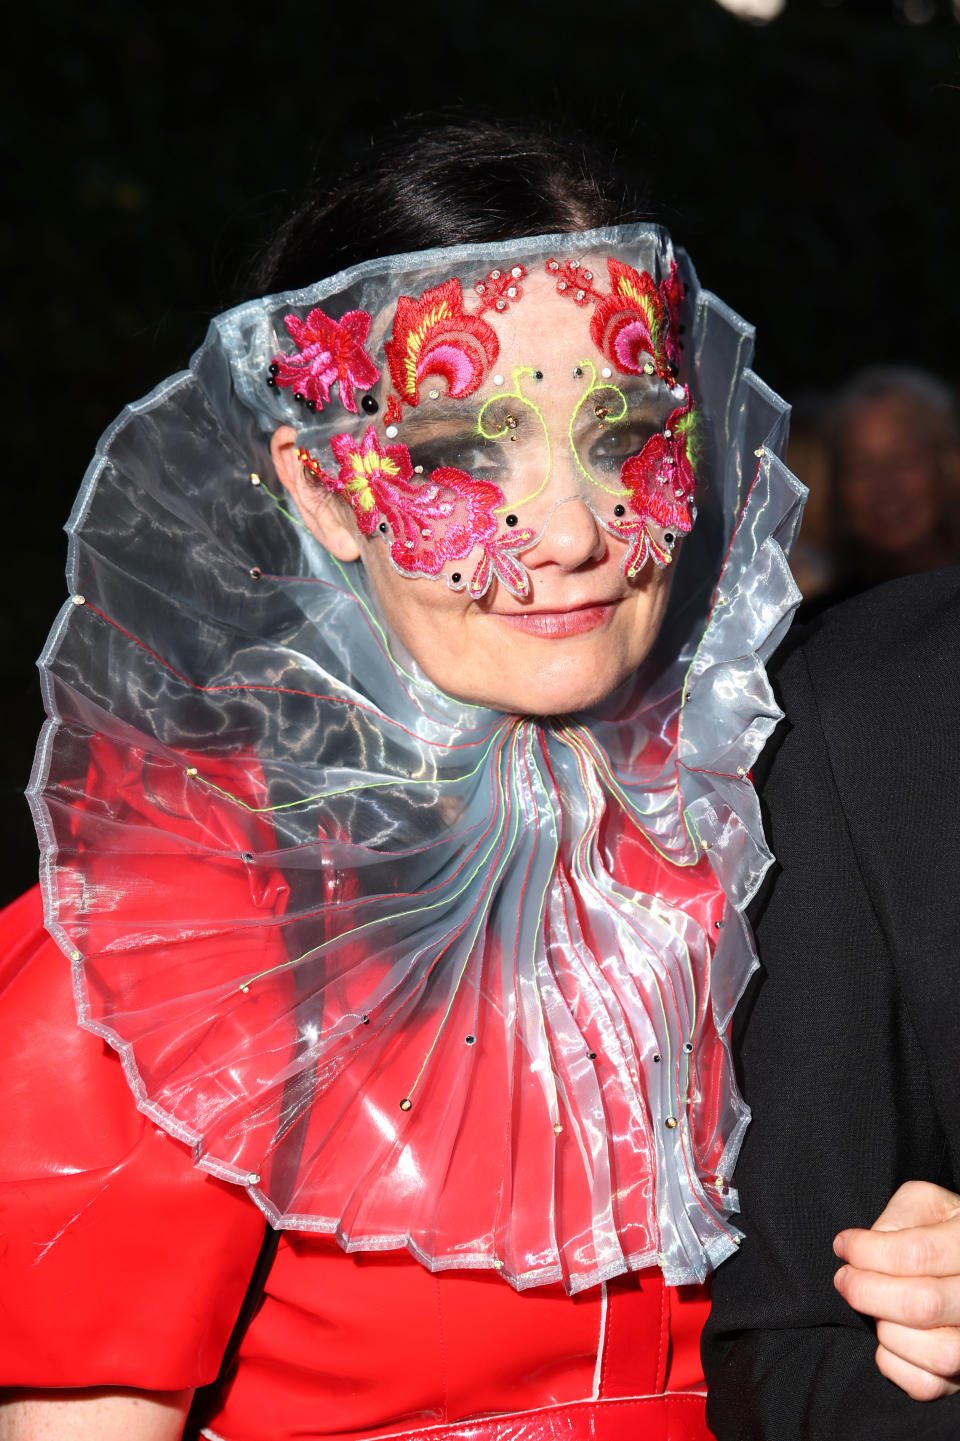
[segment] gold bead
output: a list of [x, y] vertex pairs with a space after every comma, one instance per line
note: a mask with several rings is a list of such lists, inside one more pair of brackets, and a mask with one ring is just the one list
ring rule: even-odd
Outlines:
[[245, 983], [240, 986], [240, 991], [244, 994], [248, 994], [250, 989], [249, 983]]
[[504, 1266], [504, 1262], [498, 1258], [494, 1258], [492, 1264], [494, 1269], [498, 1270], [502, 1270]]
[[249, 476], [250, 483], [258, 487], [261, 483], [261, 476], [255, 472], [251, 472]]
[[671, 1116], [667, 1116], [665, 1120], [665, 1126], [669, 1129], [675, 1129], [678, 1125], [678, 1121], [676, 1117]]
[[187, 776], [192, 778], [198, 776], [198, 771], [196, 767], [192, 766], [187, 768], [186, 773]]
[[400, 1101], [400, 1109], [405, 1112], [412, 1110], [412, 1102], [410, 1098], [405, 1098]]
[[78, 593], [71, 596], [71, 600], [74, 605], [79, 607], [86, 603], [86, 599], [84, 595]]
[[247, 1182], [248, 1185], [258, 1185], [261, 1179], [259, 1174], [254, 1172], [248, 1173]]
[[563, 1130], [562, 1124], [558, 1122], [553, 1127], [554, 1133], [557, 1135], [561, 1134]]

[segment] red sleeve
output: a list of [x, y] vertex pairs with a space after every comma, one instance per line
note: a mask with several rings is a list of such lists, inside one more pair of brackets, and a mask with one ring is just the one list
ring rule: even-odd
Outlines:
[[0, 1113], [0, 1384], [42, 1387], [113, 1385], [169, 1390], [204, 1384], [214, 1378], [255, 1264], [263, 1233], [264, 1220], [242, 1189], [216, 1180], [194, 1166], [189, 1149], [166, 1135], [136, 1110], [116, 1054], [75, 1022], [69, 962], [42, 929], [39, 890], [31, 891], [0, 914], [0, 1078], [6, 1103]]

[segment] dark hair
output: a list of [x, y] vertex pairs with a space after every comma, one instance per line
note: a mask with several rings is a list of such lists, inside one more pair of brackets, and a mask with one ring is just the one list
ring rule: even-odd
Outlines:
[[360, 261], [389, 254], [468, 242], [493, 242], [518, 237], [654, 219], [644, 186], [610, 154], [583, 136], [555, 135], [547, 130], [483, 121], [425, 126], [409, 123], [370, 145], [370, 155], [335, 184], [313, 188], [262, 249], [242, 290], [247, 297], [303, 287]]

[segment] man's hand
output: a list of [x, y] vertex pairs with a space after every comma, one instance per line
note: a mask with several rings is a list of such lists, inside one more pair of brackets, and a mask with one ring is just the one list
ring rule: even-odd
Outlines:
[[835, 1285], [851, 1308], [876, 1319], [879, 1345], [875, 1358], [880, 1371], [915, 1400], [930, 1400], [960, 1391], [960, 1196], [928, 1182], [909, 1182], [900, 1187], [870, 1230], [849, 1229], [835, 1237], [834, 1252], [847, 1263], [835, 1275]]

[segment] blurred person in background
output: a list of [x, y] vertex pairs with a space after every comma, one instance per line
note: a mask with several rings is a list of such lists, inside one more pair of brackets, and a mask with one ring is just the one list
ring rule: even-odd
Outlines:
[[956, 399], [948, 386], [932, 375], [910, 367], [871, 366], [857, 373], [845, 387], [827, 417], [824, 434], [827, 454], [832, 540], [836, 567], [834, 584], [820, 594], [803, 611], [805, 617], [884, 581], [953, 564], [960, 559], [960, 421]]

